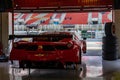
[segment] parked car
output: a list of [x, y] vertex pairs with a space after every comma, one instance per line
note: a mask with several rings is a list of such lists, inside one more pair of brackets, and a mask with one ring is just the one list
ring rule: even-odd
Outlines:
[[19, 61], [19, 67], [22, 68], [44, 68], [46, 69], [51, 68], [64, 69], [71, 65], [75, 65], [74, 68], [76, 68], [76, 65], [81, 64], [81, 55], [82, 53], [86, 53], [86, 41], [82, 39], [77, 35], [73, 32], [44, 32], [37, 35], [10, 35], [10, 39], [21, 38], [30, 38], [33, 40], [23, 40], [23, 39], [16, 42], [13, 42], [13, 47], [10, 53], [10, 60], [12, 61], [16, 60]]

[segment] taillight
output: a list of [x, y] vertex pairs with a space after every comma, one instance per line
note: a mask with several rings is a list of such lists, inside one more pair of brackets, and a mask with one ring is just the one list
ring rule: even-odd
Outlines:
[[67, 45], [68, 48], [70, 48], [74, 45], [73, 44], [72, 42], [68, 42]]
[[27, 44], [17, 43], [17, 42], [13, 44], [13, 47], [17, 49], [25, 49], [28, 45]]

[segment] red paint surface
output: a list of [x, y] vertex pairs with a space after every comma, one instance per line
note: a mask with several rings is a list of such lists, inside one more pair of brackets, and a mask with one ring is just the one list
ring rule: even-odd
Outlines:
[[113, 0], [58, 0], [60, 1], [56, 0], [14, 0], [14, 4], [17, 5], [19, 6], [17, 7], [42, 7], [46, 6], [44, 7], [57, 6], [83, 6], [87, 5], [91, 6], [95, 5], [93, 6], [104, 5], [109, 5], [113, 4]]
[[[89, 13], [67, 13], [66, 15], [66, 19], [64, 20], [62, 24], [87, 24], [88, 14]], [[72, 19], [69, 19], [70, 18]]]
[[[82, 51], [79, 52], [80, 48], [82, 48], [82, 42], [79, 41], [81, 40], [72, 40], [72, 36], [71, 38], [66, 38], [66, 37], [61, 40], [57, 41], [58, 42], [44, 41], [39, 41], [39, 39], [37, 38], [41, 38], [40, 37], [36, 38], [38, 39], [37, 41], [35, 37], [34, 42], [18, 41], [20, 42], [13, 43], [17, 45], [15, 46], [19, 46], [21, 45], [25, 48], [20, 49], [22, 48], [15, 48], [14, 46], [10, 54], [10, 59], [13, 60], [23, 60], [38, 61], [54, 61], [52, 60], [56, 61], [57, 60], [63, 63], [68, 62], [74, 62], [76, 63], [81, 62], [81, 53]], [[66, 49], [61, 50], [61, 49], [49, 51], [44, 50], [40, 47], [38, 46], [49, 45], [50, 45], [54, 47], [57, 46], [62, 45], [67, 46], [68, 42], [72, 44], [72, 46]], [[34, 51], [28, 50], [26, 50], [26, 46], [33, 46], [31, 45], [36, 45], [40, 48], [36, 48], [38, 49]], [[64, 34], [64, 35], [67, 34], [65, 35], [70, 36], [72, 35], [68, 32], [56, 32], [52, 33], [55, 35], [56, 34], [61, 34], [59, 35]], [[45, 33], [47, 32], [41, 34], [48, 35], [49, 35], [49, 32]]]

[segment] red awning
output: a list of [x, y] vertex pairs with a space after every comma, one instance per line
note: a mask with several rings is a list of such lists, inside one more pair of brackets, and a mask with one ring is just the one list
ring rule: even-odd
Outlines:
[[113, 6], [112, 7], [113, 3], [113, 0], [58, 0], [60, 1], [56, 0], [13, 0], [14, 2], [14, 11], [18, 10], [16, 11], [20, 12], [21, 9], [23, 13], [24, 12], [26, 11], [29, 12], [72, 12], [79, 11], [77, 12], [83, 11], [81, 12], [85, 11], [89, 12], [87, 11], [104, 11], [111, 10]]

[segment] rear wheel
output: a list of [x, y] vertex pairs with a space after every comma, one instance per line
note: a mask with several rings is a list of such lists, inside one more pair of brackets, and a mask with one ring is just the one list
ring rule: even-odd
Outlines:
[[81, 52], [82, 54], [81, 49], [80, 47], [79, 54], [79, 64], [81, 64]]
[[82, 71], [82, 67], [80, 65], [82, 64], [75, 64], [75, 70], [80, 71]]

